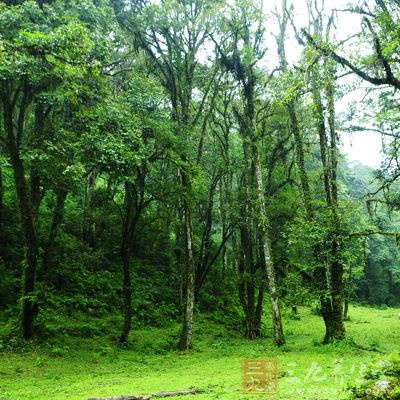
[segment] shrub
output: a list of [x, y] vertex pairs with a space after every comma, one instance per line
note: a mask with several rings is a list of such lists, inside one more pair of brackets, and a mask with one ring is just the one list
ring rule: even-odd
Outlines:
[[391, 355], [387, 360], [382, 360], [379, 364], [375, 363], [369, 366], [365, 371], [363, 379], [350, 387], [350, 399], [379, 400], [400, 400], [400, 353]]

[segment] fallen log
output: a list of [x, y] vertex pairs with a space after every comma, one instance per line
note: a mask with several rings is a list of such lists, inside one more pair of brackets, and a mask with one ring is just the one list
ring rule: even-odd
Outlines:
[[142, 395], [130, 395], [118, 396], [102, 398], [91, 398], [87, 400], [146, 400], [154, 398], [160, 398], [176, 396], [188, 395], [192, 395], [206, 392], [206, 389], [189, 389], [185, 390], [163, 391], [158, 393]]

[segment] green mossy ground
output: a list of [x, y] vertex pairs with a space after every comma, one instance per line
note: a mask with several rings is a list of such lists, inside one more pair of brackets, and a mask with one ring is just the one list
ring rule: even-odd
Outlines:
[[[179, 330], [178, 324], [165, 328], [133, 330], [128, 348], [122, 349], [115, 345], [121, 323], [118, 319], [87, 320], [83, 318], [59, 320], [47, 327], [47, 338], [45, 343], [37, 343], [11, 349], [9, 342], [4, 342], [0, 357], [0, 397], [9, 400], [84, 400], [88, 397], [151, 393], [163, 390], [184, 389], [192, 387], [207, 388], [209, 392], [190, 397], [197, 400], [210, 399], [264, 399], [268, 398], [291, 399], [341, 399], [347, 396], [345, 390], [349, 384], [360, 378], [363, 365], [400, 349], [400, 322], [395, 309], [378, 309], [352, 305], [346, 325], [349, 339], [344, 342], [324, 346], [320, 344], [324, 329], [321, 317], [314, 315], [309, 308], [300, 308], [300, 320], [284, 318], [287, 345], [277, 350], [271, 343], [269, 320], [265, 324], [266, 338], [248, 342], [234, 331], [216, 322], [211, 316], [197, 316], [194, 338], [194, 350], [182, 354], [174, 350]], [[278, 360], [280, 373], [279, 395], [263, 396], [246, 395], [242, 393], [242, 359], [271, 358]]]

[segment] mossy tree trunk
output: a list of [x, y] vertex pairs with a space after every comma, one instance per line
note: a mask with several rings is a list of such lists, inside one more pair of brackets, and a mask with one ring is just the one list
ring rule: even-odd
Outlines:
[[13, 171], [20, 215], [25, 248], [25, 258], [22, 275], [21, 322], [23, 338], [30, 339], [33, 335], [33, 325], [35, 314], [35, 284], [38, 259], [38, 243], [37, 236], [30, 198], [29, 187], [25, 174], [25, 168], [23, 160], [21, 156], [21, 146], [25, 128], [28, 108], [31, 103], [33, 94], [32, 89], [26, 80], [21, 83], [22, 88], [19, 94], [11, 91], [10, 85], [4, 85], [1, 95], [3, 106], [4, 130], [6, 134], [6, 143]]
[[[317, 122], [321, 159], [323, 171], [326, 207], [330, 214], [330, 222], [326, 239], [328, 258], [326, 276], [326, 286], [321, 295], [322, 312], [326, 329], [324, 344], [336, 340], [342, 340], [345, 336], [345, 330], [343, 316], [344, 288], [343, 277], [343, 266], [341, 260], [340, 240], [341, 236], [341, 226], [338, 205], [337, 180], [337, 133], [335, 127], [334, 91], [333, 77], [330, 67], [330, 63], [325, 59], [323, 76], [322, 77], [315, 66], [312, 78], [313, 97], [315, 106], [315, 115]], [[325, 93], [327, 105], [326, 111], [322, 101], [321, 93]], [[327, 131], [325, 120], [325, 110], [328, 114], [329, 138]], [[322, 78], [325, 83], [321, 87]]]
[[177, 206], [184, 209], [177, 213], [182, 217], [180, 228], [183, 232], [178, 235], [185, 238], [184, 259], [181, 264], [185, 267], [184, 276], [185, 281], [182, 285], [185, 291], [184, 298], [182, 333], [177, 347], [183, 350], [190, 348], [192, 344], [192, 331], [195, 294], [195, 257], [193, 223], [193, 204], [195, 200], [192, 185], [192, 180], [196, 172], [192, 165], [197, 165], [192, 153], [194, 134], [203, 122], [203, 127], [199, 143], [197, 147], [197, 163], [201, 159], [205, 128], [207, 124], [206, 109], [206, 104], [215, 74], [211, 76], [204, 92], [200, 94], [201, 99], [193, 102], [193, 94], [196, 83], [197, 73], [200, 67], [198, 53], [209, 36], [208, 29], [212, 8], [219, 6], [215, 2], [190, 0], [176, 8], [176, 13], [171, 14], [171, 9], [167, 3], [162, 2], [156, 6], [161, 14], [165, 16], [165, 21], [158, 20], [153, 7], [147, 8], [145, 3], [137, 3], [137, 17], [142, 21], [133, 29], [138, 43], [154, 65], [154, 70], [165, 88], [171, 103], [171, 118], [173, 122], [176, 139], [180, 142], [178, 153], [179, 161], [177, 165], [177, 172], [180, 182], [180, 200]]
[[124, 197], [123, 214], [122, 229], [120, 253], [123, 270], [123, 309], [124, 321], [122, 330], [119, 341], [121, 343], [127, 343], [132, 323], [132, 288], [131, 265], [131, 260], [135, 249], [136, 241], [137, 227], [143, 212], [145, 208], [149, 205], [151, 198], [145, 200], [145, 166], [136, 166], [136, 177], [124, 182]]
[[[326, 329], [324, 344], [334, 340], [339, 340], [345, 337], [345, 333], [343, 321], [343, 300], [344, 296], [343, 281], [343, 267], [340, 260], [340, 218], [338, 208], [337, 179], [337, 145], [335, 123], [334, 85], [333, 81], [332, 63], [323, 58], [323, 64], [316, 62], [312, 69], [310, 82], [312, 90], [314, 105], [314, 115], [317, 127], [323, 174], [326, 207], [330, 214], [330, 220], [327, 229], [327, 237], [323, 243], [317, 243], [314, 247], [314, 257], [317, 264], [313, 274], [313, 282], [320, 295], [321, 307]], [[297, 118], [295, 98], [291, 97], [286, 104], [290, 120], [290, 128], [295, 140], [296, 148], [296, 163], [298, 168], [304, 204], [307, 216], [312, 222], [316, 216], [312, 206], [309, 180], [305, 166], [304, 145]], [[280, 32], [277, 37], [278, 53], [282, 72], [288, 72], [285, 50], [285, 35], [289, 12], [286, 8], [287, 2], [284, 0], [282, 6], [282, 13], [280, 19]], [[316, 35], [322, 35], [322, 18], [320, 10], [316, 8], [317, 16], [313, 22]], [[326, 118], [329, 126], [329, 136], [326, 124]], [[324, 104], [323, 95], [326, 101], [326, 108]]]
[[63, 221], [65, 203], [68, 193], [69, 192], [65, 189], [61, 187], [56, 191], [56, 202], [55, 207], [53, 213], [53, 217], [48, 238], [44, 247], [43, 256], [43, 275], [45, 280], [47, 280], [46, 277], [50, 272], [53, 254], [57, 236]]
[[[243, 3], [239, 7], [240, 15], [236, 19], [231, 35], [231, 47], [223, 48], [215, 41], [216, 46], [221, 56], [223, 64], [228, 71], [232, 72], [241, 86], [241, 92], [243, 107], [234, 106], [234, 112], [238, 122], [243, 141], [244, 157], [250, 160], [250, 165], [244, 175], [248, 181], [244, 183], [250, 190], [243, 200], [248, 204], [255, 204], [258, 213], [251, 217], [253, 221], [256, 236], [260, 242], [262, 263], [265, 267], [268, 283], [269, 295], [271, 306], [275, 345], [281, 345], [285, 343], [280, 310], [278, 291], [275, 274], [275, 268], [272, 258], [271, 244], [269, 234], [269, 225], [264, 183], [263, 178], [262, 165], [259, 153], [259, 133], [257, 124], [256, 107], [257, 74], [254, 60], [260, 59], [265, 51], [261, 48], [263, 31], [262, 22], [259, 18], [255, 18], [254, 32], [248, 24], [249, 15], [255, 16], [259, 10], [255, 8], [248, 9]], [[243, 254], [241, 270], [247, 266], [249, 275], [248, 279], [251, 285], [248, 289], [247, 294], [248, 299], [247, 306], [250, 315], [256, 315], [254, 300], [254, 287], [253, 282], [255, 275], [254, 260], [250, 260], [242, 239]], [[252, 49], [253, 62], [249, 63], [248, 59], [241, 54], [239, 42], [247, 49]], [[261, 316], [262, 297], [257, 303], [258, 312]], [[246, 330], [253, 329], [250, 319]], [[259, 290], [259, 300], [262, 293], [263, 284]], [[255, 320], [261, 320], [260, 316], [256, 316]], [[241, 232], [245, 232], [244, 226]]]

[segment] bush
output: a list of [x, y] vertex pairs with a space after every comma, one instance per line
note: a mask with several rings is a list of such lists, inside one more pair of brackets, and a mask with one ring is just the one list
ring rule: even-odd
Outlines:
[[400, 353], [391, 355], [387, 360], [380, 361], [379, 366], [375, 363], [369, 366], [365, 371], [363, 380], [354, 384], [350, 389], [351, 392], [350, 399], [379, 400], [400, 400]]

